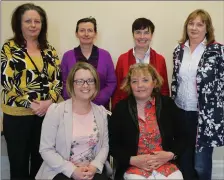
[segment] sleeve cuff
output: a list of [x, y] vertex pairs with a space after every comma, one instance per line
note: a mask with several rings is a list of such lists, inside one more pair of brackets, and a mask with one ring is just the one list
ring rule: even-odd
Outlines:
[[70, 178], [71, 178], [72, 174], [77, 167], [73, 165], [74, 166], [69, 166], [65, 169], [67, 170], [63, 172], [63, 174]]
[[101, 174], [103, 169], [103, 164], [101, 164], [97, 162], [94, 160], [90, 163], [90, 164], [95, 167], [97, 168], [97, 173]]

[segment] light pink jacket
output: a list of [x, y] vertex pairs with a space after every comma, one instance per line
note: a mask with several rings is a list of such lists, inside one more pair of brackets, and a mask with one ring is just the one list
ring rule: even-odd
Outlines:
[[[42, 157], [44, 161], [37, 174], [35, 178], [38, 179], [53, 179], [57, 174], [62, 173], [70, 178], [73, 172], [76, 167], [69, 161], [72, 139], [73, 128], [72, 121], [73, 123], [72, 114], [72, 99], [69, 99], [58, 104], [52, 104], [49, 108], [43, 122], [42, 127], [40, 146], [39, 150]], [[93, 166], [97, 167], [98, 171], [97, 173], [102, 173], [102, 170], [107, 159], [109, 148], [108, 141], [107, 110], [103, 106], [99, 106], [91, 102], [93, 112], [96, 119], [97, 125], [99, 129], [100, 136], [99, 141], [94, 150], [95, 158], [91, 163]]]

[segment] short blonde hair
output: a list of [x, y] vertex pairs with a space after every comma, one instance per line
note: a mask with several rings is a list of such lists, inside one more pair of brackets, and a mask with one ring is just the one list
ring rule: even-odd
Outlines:
[[157, 71], [152, 65], [148, 64], [140, 63], [138, 63], [136, 64], [131, 65], [129, 69], [128, 74], [123, 82], [123, 84], [121, 86], [121, 90], [122, 90], [126, 91], [129, 95], [132, 94], [131, 83], [131, 78], [134, 74], [138, 74], [143, 73], [145, 75], [151, 74], [152, 79], [155, 83], [155, 86], [152, 93], [152, 96], [154, 96], [160, 92], [161, 87], [163, 83], [163, 79], [162, 78]]
[[92, 97], [91, 98], [92, 101], [97, 95], [100, 89], [100, 83], [98, 74], [95, 68], [90, 64], [85, 62], [80, 61], [76, 63], [72, 68], [69, 73], [68, 78], [67, 76], [66, 86], [67, 92], [70, 97], [71, 97], [75, 96], [74, 87], [74, 77], [77, 71], [81, 69], [88, 70], [90, 71], [93, 76], [93, 77], [95, 81], [95, 86], [96, 90]]
[[193, 20], [197, 17], [199, 16], [201, 19], [203, 23], [205, 23], [207, 32], [205, 36], [207, 40], [207, 44], [213, 43], [215, 41], [214, 28], [212, 22], [212, 20], [208, 12], [202, 9], [198, 9], [189, 14], [189, 15], [184, 24], [183, 33], [182, 37], [179, 41], [179, 43], [183, 44], [184, 43], [189, 39], [187, 32], [187, 28], [189, 21]]

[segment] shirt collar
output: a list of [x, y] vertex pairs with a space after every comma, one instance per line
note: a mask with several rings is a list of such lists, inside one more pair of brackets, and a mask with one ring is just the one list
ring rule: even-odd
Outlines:
[[[205, 48], [207, 41], [207, 39], [205, 37], [204, 40], [198, 45], [203, 45]], [[184, 47], [185, 46], [189, 48], [190, 47], [189, 43], [189, 39], [184, 43]]]
[[146, 104], [146, 108], [152, 108], [150, 107], [155, 106], [155, 98], [154, 96], [150, 101], [149, 99], [147, 103]]
[[[150, 54], [150, 47], [149, 47], [145, 54], [145, 56], [149, 56]], [[133, 54], [136, 59], [135, 51], [135, 47], [133, 47]]]
[[150, 100], [148, 101], [153, 105], [155, 105], [155, 97], [154, 97]]
[[200, 43], [205, 46], [206, 46], [207, 42], [207, 39], [205, 37], [204, 40]]

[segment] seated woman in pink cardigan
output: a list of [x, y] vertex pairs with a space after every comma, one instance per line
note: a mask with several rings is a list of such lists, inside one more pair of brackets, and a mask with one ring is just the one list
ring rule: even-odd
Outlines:
[[78, 62], [71, 70], [68, 76], [67, 83], [67, 91], [71, 98], [58, 104], [52, 104], [49, 108], [43, 122], [40, 145], [40, 153], [44, 161], [36, 176], [36, 179], [42, 179], [65, 180], [73, 179], [78, 180], [83, 179], [90, 180], [106, 180], [107, 176], [102, 172], [107, 159], [109, 149], [108, 140], [107, 111], [103, 106], [99, 106], [91, 102], [95, 97], [99, 91], [99, 79], [97, 73], [92, 65], [84, 62]]

